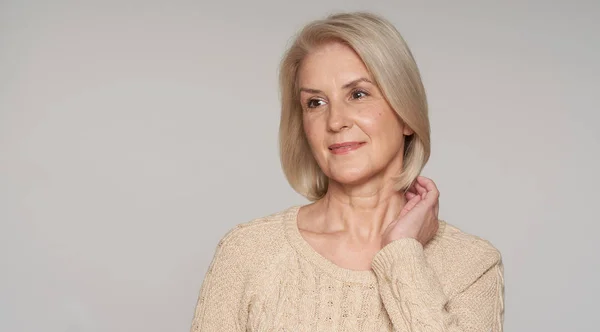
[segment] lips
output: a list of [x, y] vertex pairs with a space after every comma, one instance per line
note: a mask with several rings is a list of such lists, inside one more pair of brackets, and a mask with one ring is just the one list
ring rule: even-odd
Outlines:
[[361, 147], [366, 143], [364, 142], [341, 142], [343, 143], [338, 143], [330, 145], [328, 148], [333, 154], [344, 154], [357, 149]]

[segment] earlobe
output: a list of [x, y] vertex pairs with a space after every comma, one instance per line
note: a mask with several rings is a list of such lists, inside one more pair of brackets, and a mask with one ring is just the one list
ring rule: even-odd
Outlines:
[[403, 120], [401, 120], [402, 132], [404, 136], [410, 136], [415, 133], [414, 132], [407, 123]]

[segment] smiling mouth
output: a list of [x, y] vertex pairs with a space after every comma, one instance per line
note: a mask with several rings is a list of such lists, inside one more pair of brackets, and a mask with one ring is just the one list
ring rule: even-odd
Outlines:
[[334, 154], [344, 154], [355, 150], [361, 147], [366, 143], [364, 142], [342, 142], [344, 143], [339, 143], [331, 145], [327, 148]]

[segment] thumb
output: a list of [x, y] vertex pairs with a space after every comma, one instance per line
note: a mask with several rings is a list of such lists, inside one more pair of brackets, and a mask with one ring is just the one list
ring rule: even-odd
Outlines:
[[402, 217], [407, 214], [410, 210], [412, 210], [421, 199], [421, 197], [420, 195], [416, 195], [408, 201], [403, 208], [400, 213], [400, 217]]

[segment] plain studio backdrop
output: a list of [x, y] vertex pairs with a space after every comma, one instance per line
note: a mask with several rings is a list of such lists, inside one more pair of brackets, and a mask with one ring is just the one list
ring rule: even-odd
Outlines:
[[277, 144], [279, 113], [277, 65], [292, 36], [303, 24], [338, 10], [366, 10], [385, 15], [400, 30], [414, 53], [428, 93], [432, 134], [432, 155], [423, 175], [435, 180], [441, 192], [440, 217], [467, 232], [484, 237], [502, 251], [505, 267], [506, 299], [505, 331], [591, 331], [600, 326], [598, 241], [599, 155], [600, 3], [593, 1], [436, 2], [380, 1], [235, 1], [138, 1], [1, 1], [0, 15], [0, 331], [90, 331], [188, 331], [200, 287], [219, 239], [233, 226], [307, 201], [290, 189], [280, 169]]

